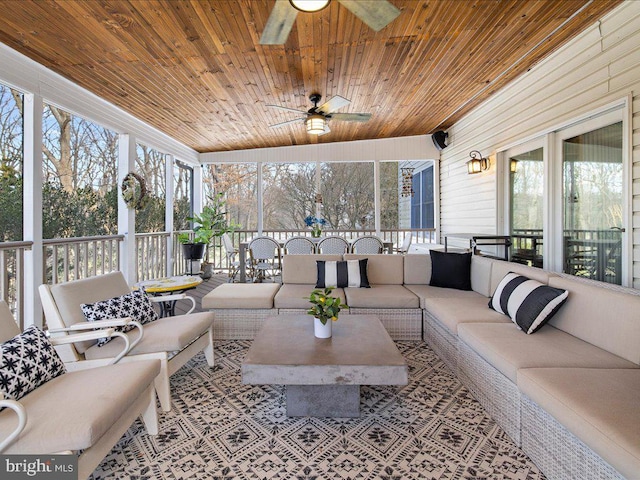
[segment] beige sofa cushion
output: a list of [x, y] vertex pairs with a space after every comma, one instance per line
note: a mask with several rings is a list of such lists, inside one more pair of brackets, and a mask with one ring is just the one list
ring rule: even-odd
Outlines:
[[[27, 410], [27, 423], [25, 428], [15, 441], [2, 453], [38, 454], [69, 450], [85, 449], [95, 444], [136, 400], [153, 381], [160, 371], [160, 363], [157, 359], [144, 361], [130, 362], [67, 373], [53, 379], [24, 397], [19, 401]], [[8, 408], [0, 412], [0, 432], [10, 432], [15, 427], [15, 414]]]
[[[312, 291], [315, 289], [314, 285], [304, 284], [305, 285], [295, 284], [284, 284], [275, 296], [274, 301], [274, 307], [278, 309], [308, 309], [311, 305], [307, 299]], [[342, 288], [335, 288], [332, 292], [332, 296], [340, 298], [342, 303], [346, 303], [346, 299], [344, 291]]]
[[[405, 286], [414, 285], [429, 285], [431, 278], [431, 262], [430, 255], [420, 254], [410, 254], [404, 256], [404, 282]], [[492, 292], [490, 292], [490, 282], [491, 268], [493, 260], [475, 255], [471, 258], [471, 284], [473, 291], [485, 296], [490, 296]], [[441, 292], [438, 296], [444, 296]], [[454, 296], [460, 296], [455, 293]]]
[[[183, 349], [207, 331], [214, 321], [214, 315], [211, 311], [173, 317], [165, 317], [144, 325], [143, 329], [144, 335], [142, 341], [131, 350], [130, 355], [159, 352], [175, 352]], [[123, 349], [124, 341], [120, 338], [115, 338], [102, 347], [94, 345], [85, 352], [85, 359], [96, 359], [116, 356]], [[138, 329], [126, 333], [132, 342], [137, 336]]]
[[282, 266], [282, 284], [310, 284], [315, 285], [317, 280], [317, 267], [316, 260], [334, 261], [338, 261], [342, 260], [342, 255], [329, 255], [312, 254], [308, 255], [284, 255]]
[[269, 309], [273, 308], [273, 300], [281, 285], [277, 283], [245, 284], [228, 283], [218, 286], [202, 298], [201, 304], [203, 309]]
[[420, 301], [418, 297], [410, 291], [401, 285], [372, 285], [371, 288], [357, 288], [349, 287], [344, 289], [347, 301], [348, 307], [371, 308], [378, 308], [382, 309], [389, 308], [420, 308]]
[[459, 323], [484, 322], [511, 323], [510, 319], [504, 315], [498, 313], [488, 307], [488, 299], [480, 294], [474, 296], [451, 298], [424, 298], [423, 303], [423, 307], [454, 335], [457, 335]]
[[367, 274], [370, 285], [402, 285], [404, 277], [404, 258], [402, 255], [385, 254], [360, 255], [352, 254], [345, 254], [343, 260], [356, 260], [368, 258]]
[[430, 283], [431, 273], [431, 260], [429, 254], [408, 254], [403, 256], [404, 260], [404, 285], [427, 285]]
[[583, 341], [551, 326], [547, 325], [534, 334], [528, 336], [513, 324], [494, 324], [462, 324], [458, 326], [458, 337], [495, 368], [515, 383], [517, 379], [517, 371], [522, 368], [555, 367], [616, 368], [638, 368], [635, 364]]
[[639, 478], [640, 472], [640, 419], [638, 403], [640, 398], [640, 369], [631, 370], [557, 368], [541, 369], [522, 369], [518, 373], [518, 386], [522, 392], [536, 403], [628, 479]]
[[554, 276], [548, 281], [551, 286], [568, 290], [569, 296], [565, 304], [550, 321], [550, 324], [566, 332], [635, 363], [640, 365], [640, 296], [612, 290], [608, 288], [590, 284], [564, 277]]
[[538, 281], [544, 284], [548, 284], [550, 276], [556, 276], [539, 268], [531, 267], [526, 265], [498, 260], [492, 260], [491, 273], [491, 280], [490, 291], [488, 296], [492, 296], [496, 289], [499, 283], [507, 273], [512, 272]]
[[470, 291], [460, 290], [449, 288], [444, 288], [427, 285], [403, 285], [420, 298], [421, 308], [425, 308], [425, 299], [430, 298], [445, 298], [449, 299], [466, 298], [476, 298], [480, 297], [484, 298], [486, 302], [489, 302], [487, 298], [472, 290]]
[[495, 263], [500, 261], [476, 255], [473, 255], [471, 259], [471, 284], [473, 291], [474, 291], [486, 297], [490, 297], [494, 291], [491, 287], [491, 276], [494, 262]]

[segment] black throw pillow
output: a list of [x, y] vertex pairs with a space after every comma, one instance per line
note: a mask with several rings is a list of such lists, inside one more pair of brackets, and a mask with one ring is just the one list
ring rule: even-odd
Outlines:
[[472, 290], [470, 274], [471, 272], [471, 252], [467, 253], [450, 253], [433, 250], [430, 250], [432, 272], [430, 281], [430, 285], [433, 286], [463, 290]]

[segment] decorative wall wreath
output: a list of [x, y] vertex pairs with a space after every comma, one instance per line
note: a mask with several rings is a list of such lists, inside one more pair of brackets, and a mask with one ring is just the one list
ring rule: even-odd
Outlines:
[[144, 178], [134, 172], [129, 172], [124, 178], [121, 185], [121, 190], [123, 199], [128, 208], [141, 209], [146, 205], [148, 198], [146, 184]]

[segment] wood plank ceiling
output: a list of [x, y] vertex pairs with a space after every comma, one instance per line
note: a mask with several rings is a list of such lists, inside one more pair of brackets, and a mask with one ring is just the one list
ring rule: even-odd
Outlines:
[[[277, 46], [259, 45], [259, 39], [275, 0], [1, 0], [0, 41], [201, 152], [418, 135], [449, 127], [468, 111], [590, 25], [621, 1], [615, 0], [391, 0], [403, 13], [377, 34], [335, 0], [321, 13], [299, 13], [286, 44]], [[368, 123], [331, 122], [331, 133], [319, 137], [306, 134], [303, 122], [275, 129], [267, 126], [295, 118], [295, 114], [265, 107], [270, 103], [303, 110], [309, 109], [308, 94], [319, 92], [326, 99], [340, 94], [353, 102], [339, 112], [369, 112], [374, 115]]]

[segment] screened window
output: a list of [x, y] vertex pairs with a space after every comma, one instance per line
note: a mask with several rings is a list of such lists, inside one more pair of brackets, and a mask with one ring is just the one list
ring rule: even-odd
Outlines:
[[308, 215], [315, 215], [316, 209], [315, 197], [316, 191], [316, 163], [294, 163], [278, 164], [274, 163], [263, 165], [263, 224], [265, 230], [276, 230], [280, 229], [303, 230], [309, 229], [303, 221]]
[[[423, 164], [414, 168], [411, 179], [410, 214], [410, 227], [417, 229], [434, 228], [434, 210], [433, 165], [429, 162], [420, 162]], [[406, 180], [401, 178], [401, 182]]]
[[101, 126], [72, 114], [52, 105], [45, 105], [43, 115], [43, 238], [62, 238], [112, 234], [117, 232], [117, 134]]
[[223, 193], [230, 222], [240, 225], [239, 229], [253, 230], [257, 229], [257, 218], [258, 214], [257, 205], [257, 163], [248, 164], [217, 164], [205, 165], [203, 173], [203, 183], [205, 199], [205, 205], [208, 198], [212, 198], [215, 194]]
[[173, 175], [174, 185], [174, 193], [173, 216], [174, 230], [186, 230], [191, 228], [187, 219], [193, 212], [193, 168], [178, 161], [174, 163]]
[[137, 144], [136, 172], [145, 180], [147, 191], [148, 200], [143, 208], [136, 211], [136, 232], [141, 233], [161, 232], [165, 230], [165, 208], [166, 196], [165, 185], [166, 155], [144, 145]]
[[0, 241], [20, 241], [23, 237], [23, 197], [22, 181], [23, 177], [23, 118], [22, 114], [23, 94], [0, 84], [0, 151], [1, 155], [0, 174]]
[[343, 230], [373, 230], [375, 226], [374, 195], [374, 162], [332, 162], [320, 164], [321, 172], [321, 192], [323, 200], [321, 215], [329, 223], [327, 228]]

